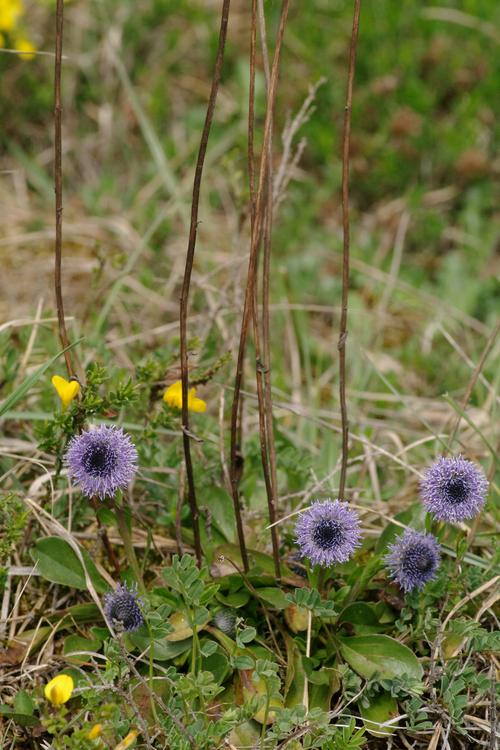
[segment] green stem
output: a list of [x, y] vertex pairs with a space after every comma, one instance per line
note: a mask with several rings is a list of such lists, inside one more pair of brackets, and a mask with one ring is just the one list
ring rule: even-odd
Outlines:
[[269, 713], [270, 703], [270, 698], [269, 685], [267, 685], [266, 702], [265, 711], [262, 726], [260, 740], [260, 750], [264, 750], [264, 745], [267, 727], [267, 722]]
[[115, 504], [115, 512], [117, 520], [118, 529], [123, 542], [125, 554], [128, 562], [134, 573], [140, 593], [145, 593], [145, 589], [140, 568], [132, 541], [132, 539], [127, 520], [123, 506], [119, 506]]

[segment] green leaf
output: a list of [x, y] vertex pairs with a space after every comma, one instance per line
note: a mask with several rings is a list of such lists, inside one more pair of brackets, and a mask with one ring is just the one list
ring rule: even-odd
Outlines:
[[152, 640], [147, 633], [143, 634], [139, 631], [131, 633], [127, 633], [127, 637], [130, 642], [142, 652], [148, 652], [152, 643], [153, 658], [160, 661], [169, 660], [173, 659], [191, 649], [192, 643], [192, 638], [187, 638], [183, 640], [174, 642], [167, 641], [165, 638]]
[[360, 703], [358, 707], [367, 731], [374, 736], [379, 737], [386, 737], [396, 731], [397, 723], [383, 727], [378, 726], [398, 716], [399, 713], [396, 699], [389, 693], [384, 691], [371, 698], [367, 707]]
[[32, 715], [23, 713], [18, 713], [14, 711], [12, 707], [5, 704], [0, 704], [0, 716], [4, 716], [13, 721], [21, 726], [34, 726], [40, 723], [38, 718]]
[[[39, 572], [43, 577], [52, 582], [83, 590], [87, 589], [84, 571], [80, 561], [71, 546], [63, 539], [59, 537], [47, 537], [37, 541], [31, 552], [32, 558], [37, 565]], [[85, 550], [81, 548], [81, 553], [89, 576], [97, 592], [104, 593], [110, 588], [98, 572], [94, 564]]]
[[224, 595], [219, 592], [216, 597], [218, 601], [227, 606], [231, 608], [239, 608], [246, 605], [250, 598], [250, 593], [246, 589], [242, 589], [242, 590], [231, 593]]
[[383, 679], [390, 679], [407, 675], [418, 680], [422, 678], [423, 670], [417, 658], [409, 648], [389, 636], [378, 634], [339, 638], [340, 652], [347, 663], [360, 675], [369, 680], [376, 674]]
[[13, 702], [13, 707], [14, 713], [32, 716], [35, 709], [35, 704], [33, 700], [29, 694], [24, 690], [20, 690], [16, 695]]
[[255, 628], [251, 627], [246, 627], [238, 634], [237, 638], [237, 642], [240, 642], [244, 644], [251, 642], [256, 636], [257, 632]]
[[218, 645], [215, 641], [209, 640], [203, 640], [200, 644], [200, 651], [202, 656], [206, 657], [210, 656], [218, 650]]
[[242, 670], [246, 670], [253, 669], [255, 665], [255, 661], [250, 655], [242, 654], [234, 658], [234, 665], [236, 669]]
[[273, 608], [281, 610], [286, 608], [289, 604], [285, 594], [279, 589], [275, 587], [264, 587], [256, 589], [256, 594], [267, 603], [271, 605]]
[[[202, 648], [202, 670], [211, 672], [214, 678], [214, 681], [219, 685], [223, 683], [227, 676], [230, 668], [228, 659], [220, 646], [212, 641], [206, 641]], [[210, 644], [215, 645], [215, 650], [209, 654], [206, 653], [206, 647]]]
[[[397, 524], [393, 523], [389, 523], [382, 532], [379, 537], [375, 546], [375, 553], [378, 554], [385, 552], [387, 547], [396, 537], [404, 532], [404, 528]], [[421, 503], [415, 503], [407, 509], [394, 516], [395, 519], [406, 526], [411, 526], [416, 524], [423, 519], [424, 515], [423, 507]]]
[[338, 670], [333, 667], [322, 667], [318, 672], [322, 675], [326, 675], [328, 680], [322, 679], [316, 684], [311, 684], [310, 689], [309, 707], [311, 711], [317, 707], [323, 711], [329, 711], [331, 706], [331, 700], [333, 695], [339, 691], [341, 684]]
[[236, 522], [233, 503], [232, 499], [226, 490], [220, 487], [212, 486], [200, 495], [200, 505], [207, 507], [217, 528], [223, 535], [228, 542], [233, 543], [236, 541]]
[[380, 625], [377, 617], [373, 609], [369, 604], [362, 602], [355, 602], [344, 608], [340, 614], [339, 619], [339, 624], [346, 623], [351, 624], [356, 635], [360, 635], [378, 632], [383, 629]]
[[0, 406], [0, 417], [15, 406], [25, 395], [30, 389], [58, 359], [63, 353], [71, 349], [84, 339], [79, 339], [79, 340], [71, 344], [42, 365], [33, 373], [27, 378], [4, 400]]
[[78, 635], [70, 635], [65, 638], [63, 649], [63, 653], [68, 662], [76, 664], [86, 664], [89, 660], [89, 655], [78, 653], [81, 652], [98, 652], [102, 644], [102, 641], [98, 639], [91, 640]]
[[305, 673], [301, 653], [296, 640], [285, 634], [285, 640], [287, 652], [287, 669], [285, 683], [285, 707], [290, 708], [303, 703], [304, 695]]
[[[232, 562], [241, 569], [243, 565], [240, 550], [238, 545], [228, 543], [218, 546], [213, 553], [213, 560], [210, 570], [212, 578], [218, 578], [239, 574]], [[275, 570], [272, 556], [252, 549], [247, 549], [250, 566], [247, 577], [255, 585], [272, 585], [275, 581]], [[287, 566], [282, 563], [281, 568], [283, 584], [298, 586], [303, 585], [303, 579], [293, 574]]]
[[98, 519], [104, 526], [111, 527], [116, 526], [117, 524], [116, 514], [110, 509], [103, 505], [101, 505], [98, 509], [96, 514]]
[[[101, 614], [99, 608], [92, 602], [86, 602], [73, 605], [63, 610], [47, 616], [47, 620], [52, 623], [56, 623], [66, 627], [70, 624], [79, 623], [92, 623], [101, 619]], [[105, 627], [106, 637], [109, 637], [109, 630]]]

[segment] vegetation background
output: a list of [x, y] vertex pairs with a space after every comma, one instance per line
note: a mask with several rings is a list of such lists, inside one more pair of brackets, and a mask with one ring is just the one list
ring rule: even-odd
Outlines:
[[[347, 497], [361, 508], [368, 556], [387, 524], [402, 512], [417, 513], [418, 472], [439, 454], [454, 428], [467, 387], [498, 320], [500, 6], [495, 0], [379, 1], [363, 3], [355, 80], [351, 148], [351, 264], [347, 390], [351, 431]], [[217, 0], [73, 0], [65, 4], [63, 83], [63, 155], [64, 201], [63, 289], [69, 334], [89, 388], [85, 411], [99, 420], [120, 418], [138, 445], [141, 469], [131, 502], [134, 545], [151, 581], [175, 552], [175, 513], [185, 481], [178, 415], [161, 404], [163, 388], [179, 378], [179, 298], [186, 253], [193, 173], [213, 70], [221, 3]], [[280, 519], [318, 497], [336, 496], [341, 453], [337, 341], [341, 292], [342, 225], [340, 201], [342, 124], [353, 4], [344, 0], [310, 0], [292, 5], [284, 39], [274, 126], [273, 161], [276, 175], [283, 164], [287, 182], [275, 215], [271, 268], [271, 350]], [[192, 419], [193, 430], [204, 442], [192, 445], [204, 545], [211, 568], [235, 540], [234, 516], [224, 480], [228, 457], [227, 434], [249, 244], [247, 155], [249, 2], [233, 0], [222, 78], [202, 184], [197, 247], [189, 309], [190, 366], [209, 411]], [[63, 640], [69, 633], [89, 637], [88, 624], [58, 630], [52, 626], [70, 605], [90, 600], [86, 594], [26, 573], [37, 538], [56, 533], [43, 508], [103, 564], [93, 511], [62, 482], [50, 492], [44, 476], [59, 469], [65, 428], [49, 376], [63, 371], [60, 359], [1, 417], [0, 466], [4, 504], [2, 629], [6, 656], [4, 700], [8, 706], [20, 684], [29, 691], [64, 665]], [[23, 55], [0, 51], [1, 170], [0, 175], [0, 307], [1, 397], [7, 399], [31, 375], [60, 351], [52, 289], [54, 229], [53, 156], [53, 56]], [[445, 682], [418, 705], [430, 710], [431, 726], [398, 731], [391, 739], [363, 736], [369, 747], [493, 747], [491, 642], [482, 651], [476, 638], [457, 660], [440, 664]], [[469, 593], [494, 580], [495, 517], [492, 502], [466, 544], [470, 557], [459, 570], [450, 558], [446, 576], [409, 607], [393, 601], [397, 617], [386, 631], [425, 656], [447, 614]], [[454, 448], [482, 465], [495, 491], [498, 347], [494, 342], [472, 391]], [[248, 547], [269, 553], [266, 497], [260, 462], [253, 356], [250, 351], [245, 386], [242, 494]], [[54, 1], [25, 0], [14, 29], [1, 29], [4, 49], [16, 49], [16, 32], [42, 53], [54, 50]], [[473, 622], [487, 633], [498, 623], [492, 609], [480, 607], [491, 588], [461, 607], [460, 643]], [[256, 151], [261, 147], [265, 86], [260, 57], [256, 93]], [[269, 39], [274, 38], [281, 6], [274, 0], [265, 0]], [[293, 551], [293, 520], [280, 525], [283, 558]], [[37, 647], [19, 651], [20, 636], [50, 628]], [[5, 748], [27, 743], [6, 720]], [[126, 734], [126, 728], [113, 716], [108, 748]], [[113, 517], [100, 518], [121, 554]], [[387, 582], [376, 576], [370, 587], [373, 602]], [[290, 126], [308, 98], [309, 109], [296, 131]], [[185, 545], [192, 543], [187, 508], [183, 517]], [[27, 493], [37, 502], [27, 513], [19, 500]], [[250, 608], [243, 616], [251, 626], [258, 614]]]

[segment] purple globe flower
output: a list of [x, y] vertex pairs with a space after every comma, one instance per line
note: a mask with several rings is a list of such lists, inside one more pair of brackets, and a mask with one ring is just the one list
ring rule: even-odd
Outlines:
[[341, 563], [347, 561], [351, 556], [360, 542], [359, 518], [355, 512], [349, 508], [347, 503], [337, 500], [315, 501], [311, 507], [302, 513], [295, 527], [296, 540], [302, 556], [308, 558], [313, 565], [329, 566], [335, 563]]
[[459, 522], [473, 517], [478, 514], [484, 505], [488, 488], [488, 482], [482, 471], [473, 463], [459, 456], [450, 458], [440, 457], [427, 471], [421, 484], [421, 494], [426, 510], [439, 520], [450, 522]]
[[125, 584], [118, 584], [117, 588], [113, 591], [106, 594], [104, 600], [104, 611], [108, 620], [119, 622], [125, 631], [131, 632], [137, 629], [145, 622], [139, 605], [143, 602], [138, 596], [136, 586], [129, 587]]
[[126, 488], [137, 471], [137, 451], [129, 436], [119, 427], [101, 425], [93, 429], [85, 431], [71, 439], [65, 457], [70, 476], [79, 484], [83, 493], [88, 497], [96, 495], [103, 499], [107, 496], [113, 496], [118, 489]]
[[430, 534], [418, 532], [412, 529], [406, 529], [404, 533], [397, 538], [393, 544], [389, 545], [389, 553], [385, 558], [385, 562], [389, 569], [391, 577], [407, 592], [417, 589], [421, 589], [427, 582], [435, 577], [440, 561], [440, 546], [436, 538]]

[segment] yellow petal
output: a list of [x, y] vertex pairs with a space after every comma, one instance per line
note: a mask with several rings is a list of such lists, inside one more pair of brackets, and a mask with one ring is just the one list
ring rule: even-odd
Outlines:
[[20, 0], [9, 0], [6, 2], [3, 0], [0, 4], [0, 30], [5, 31], [10, 31], [14, 30], [23, 11], [22, 5]]
[[[182, 381], [177, 381], [167, 388], [163, 396], [163, 400], [172, 408], [182, 409]], [[205, 412], [207, 407], [206, 403], [202, 399], [196, 398], [196, 388], [190, 388], [188, 394], [188, 410], [196, 412]]]
[[177, 381], [169, 386], [166, 390], [163, 396], [163, 399], [170, 407], [180, 409], [182, 408], [182, 385], [181, 381]]
[[207, 405], [202, 399], [198, 398], [193, 395], [189, 394], [188, 403], [188, 409], [192, 411], [201, 413], [206, 411]]
[[45, 686], [44, 693], [45, 697], [55, 706], [59, 706], [67, 702], [71, 697], [74, 687], [74, 683], [72, 677], [66, 674], [60, 674], [55, 677]]
[[92, 740], [98, 738], [102, 733], [103, 725], [98, 723], [91, 728], [87, 734], [87, 738]]
[[51, 381], [57, 392], [62, 402], [63, 409], [67, 408], [71, 402], [78, 394], [80, 390], [80, 383], [76, 380], [68, 381], [62, 377], [54, 374]]
[[138, 736], [139, 732], [135, 730], [130, 731], [126, 736], [113, 750], [127, 750]]
[[17, 38], [15, 41], [15, 49], [22, 53], [18, 56], [23, 60], [30, 60], [34, 58], [36, 49], [34, 45], [26, 38]]

